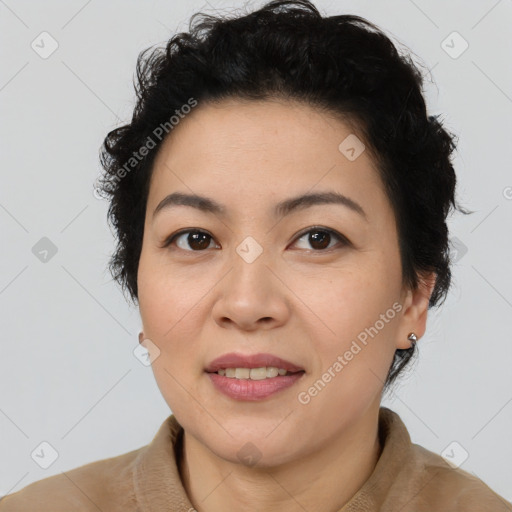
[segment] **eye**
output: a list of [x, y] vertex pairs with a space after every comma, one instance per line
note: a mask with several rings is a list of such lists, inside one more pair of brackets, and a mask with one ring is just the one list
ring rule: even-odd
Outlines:
[[[169, 247], [176, 239], [178, 248], [191, 252], [197, 252], [209, 248], [211, 240], [213, 242], [213, 237], [206, 232], [201, 230], [193, 229], [195, 230], [184, 230], [173, 235], [165, 242], [164, 247]], [[192, 249], [192, 251], [186, 248], [187, 243]]]
[[[211, 235], [203, 230], [195, 229], [191, 229], [181, 231], [172, 235], [165, 241], [163, 247], [167, 247], [171, 245], [176, 241], [176, 245], [181, 249], [190, 252], [199, 252], [209, 248], [213, 239]], [[348, 245], [349, 241], [344, 236], [333, 230], [321, 227], [313, 227], [299, 234], [299, 238], [294, 239], [299, 242], [306, 238], [306, 243], [310, 243], [313, 248], [313, 252], [321, 252], [332, 247], [331, 242], [336, 239], [343, 245]]]
[[313, 252], [321, 252], [333, 247], [329, 245], [335, 238], [343, 244], [341, 245], [348, 245], [349, 243], [346, 237], [331, 229], [320, 227], [313, 227], [304, 232], [302, 232], [296, 240], [299, 242], [303, 239], [313, 247]]

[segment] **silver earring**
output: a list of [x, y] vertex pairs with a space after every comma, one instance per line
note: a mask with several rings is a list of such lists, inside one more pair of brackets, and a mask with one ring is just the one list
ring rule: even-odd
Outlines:
[[411, 332], [408, 336], [408, 340], [412, 341], [411, 342], [411, 347], [409, 348], [412, 348], [417, 341], [417, 337], [414, 332]]

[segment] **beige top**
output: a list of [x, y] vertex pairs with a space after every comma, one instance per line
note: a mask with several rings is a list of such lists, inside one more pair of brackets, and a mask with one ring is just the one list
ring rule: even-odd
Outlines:
[[[32, 483], [21, 490], [0, 499], [0, 512], [64, 512], [79, 511], [90, 512], [193, 512], [194, 508], [188, 498], [180, 478], [177, 464], [183, 431], [173, 414], [165, 420], [150, 444], [122, 455], [93, 462]], [[383, 449], [373, 473], [353, 497], [339, 512], [512, 512], [512, 505], [496, 494], [482, 481], [459, 468], [453, 468], [440, 456], [416, 444], [412, 444], [407, 430], [397, 413], [382, 406], [379, 413], [379, 434]]]

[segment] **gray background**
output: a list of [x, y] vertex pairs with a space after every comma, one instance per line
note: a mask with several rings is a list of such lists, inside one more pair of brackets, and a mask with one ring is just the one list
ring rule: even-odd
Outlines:
[[[1, 79], [0, 294], [1, 336], [0, 379], [0, 495], [14, 492], [34, 481], [86, 463], [131, 451], [148, 443], [170, 411], [159, 392], [150, 369], [134, 356], [140, 323], [137, 309], [129, 306], [105, 269], [114, 242], [106, 222], [107, 204], [93, 195], [93, 184], [99, 173], [98, 150], [107, 131], [128, 120], [135, 101], [132, 82], [137, 54], [148, 46], [166, 41], [173, 32], [184, 30], [193, 11], [244, 5], [240, 2], [204, 1], [31, 1], [0, 0]], [[431, 114], [442, 112], [447, 126], [461, 137], [455, 163], [459, 179], [459, 200], [476, 213], [469, 216], [455, 215], [450, 222], [458, 253], [452, 292], [442, 309], [430, 313], [427, 335], [420, 341], [420, 358], [413, 371], [384, 403], [401, 415], [414, 441], [437, 453], [450, 452], [460, 462], [469, 453], [461, 468], [477, 475], [506, 498], [512, 500], [512, 390], [511, 363], [512, 273], [510, 269], [512, 202], [511, 144], [512, 74], [508, 61], [511, 54], [512, 3], [506, 0], [458, 1], [396, 0], [392, 1], [316, 1], [316, 5], [327, 14], [355, 13], [366, 17], [412, 49], [431, 70], [436, 85], [425, 86]], [[45, 449], [44, 440], [54, 447], [59, 457], [45, 470], [30, 455]], [[45, 236], [58, 248], [55, 255], [49, 252], [44, 263], [36, 255]], [[45, 60], [30, 45], [35, 39], [39, 52], [51, 50], [49, 36], [38, 36], [45, 30], [58, 42], [58, 49]], [[457, 31], [470, 46], [459, 56], [465, 42], [452, 32]]]

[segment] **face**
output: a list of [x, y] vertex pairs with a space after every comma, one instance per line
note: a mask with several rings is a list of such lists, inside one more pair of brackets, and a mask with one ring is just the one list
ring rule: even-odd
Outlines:
[[[350, 126], [300, 103], [226, 100], [216, 105], [201, 104], [178, 124], [164, 142], [156, 159], [150, 185], [138, 277], [138, 296], [144, 334], [154, 358], [152, 368], [161, 393], [185, 431], [222, 459], [240, 462], [240, 450], [249, 441], [257, 447], [260, 464], [273, 465], [295, 460], [328, 445], [359, 423], [371, 408], [378, 407], [382, 388], [396, 348], [408, 348], [407, 332], [423, 333], [421, 321], [411, 313], [415, 296], [403, 286], [395, 217], [369, 152], [361, 149]], [[268, 382], [285, 378], [288, 385], [264, 397], [265, 381], [255, 381], [254, 394], [243, 397], [236, 395], [248, 381], [227, 384], [236, 393], [228, 396], [213, 383], [229, 379], [204, 371], [215, 358], [232, 352], [241, 355], [272, 354], [304, 370], [292, 377], [271, 377]], [[169, 194], [194, 194], [208, 198], [221, 206], [220, 212], [172, 202], [154, 211]], [[303, 202], [301, 206], [276, 209], [276, 205], [298, 196], [315, 193], [343, 196], [342, 202]]]

